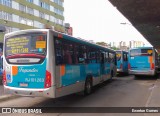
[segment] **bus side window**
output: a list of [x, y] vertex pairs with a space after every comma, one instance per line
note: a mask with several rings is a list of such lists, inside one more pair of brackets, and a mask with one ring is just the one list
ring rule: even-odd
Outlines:
[[109, 62], [109, 53], [107, 52], [105, 52], [105, 62]]
[[114, 62], [117, 67], [117, 61], [116, 52], [114, 55]]
[[126, 55], [126, 61], [128, 61], [128, 52]]
[[96, 63], [96, 50], [91, 48], [92, 47], [87, 47], [89, 48], [88, 53], [88, 57], [87, 55], [88, 61], [88, 63]]
[[123, 61], [128, 61], [127, 54], [125, 52], [123, 55]]
[[126, 57], [124, 53], [123, 54], [123, 61], [126, 61]]
[[56, 64], [57, 65], [62, 64], [63, 63], [63, 59], [62, 46], [62, 41], [56, 39], [55, 42], [55, 52], [56, 58], [55, 56]]
[[64, 58], [64, 63], [67, 64], [72, 64], [72, 55], [73, 53], [72, 48], [72, 44], [68, 43], [64, 44], [63, 44]]
[[96, 54], [96, 63], [100, 63], [101, 61], [101, 54], [97, 49]]
[[78, 45], [74, 44], [73, 47], [73, 59], [72, 59], [74, 64], [78, 64]]
[[112, 63], [113, 61], [113, 54], [111, 53], [109, 53], [109, 62]]
[[115, 63], [115, 57], [116, 57], [115, 53], [111, 53], [112, 55], [112, 63], [116, 64]]
[[64, 41], [57, 39], [55, 41], [55, 54], [56, 58], [55, 59], [56, 61], [56, 65], [67, 64], [72, 64], [73, 62], [73, 57], [74, 59], [73, 55], [74, 57], [73, 50], [74, 52], [73, 45], [69, 42]]
[[81, 46], [80, 44], [78, 51], [78, 63], [86, 63], [87, 56], [86, 51], [86, 46]]
[[95, 63], [96, 61], [96, 57], [95, 52], [91, 52], [90, 51], [89, 56], [90, 63]]
[[115, 53], [109, 53], [109, 55], [110, 63], [114, 63], [115, 65], [116, 61], [116, 57], [115, 59], [116, 55]]
[[101, 56], [100, 60], [101, 58], [101, 63], [105, 63], [105, 53], [103, 52], [101, 52]]

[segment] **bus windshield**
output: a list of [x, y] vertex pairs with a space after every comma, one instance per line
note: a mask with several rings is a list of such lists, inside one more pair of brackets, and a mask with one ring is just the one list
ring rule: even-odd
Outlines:
[[130, 55], [131, 57], [136, 56], [152, 56], [153, 50], [151, 49], [134, 49], [130, 51]]
[[45, 55], [46, 53], [46, 41], [47, 35], [42, 33], [38, 34], [35, 34], [29, 33], [27, 34], [26, 34], [14, 36], [7, 38], [6, 37], [5, 44], [5, 55], [6, 57], [19, 54], [34, 54]]
[[121, 52], [116, 52], [116, 58], [118, 62], [121, 58]]

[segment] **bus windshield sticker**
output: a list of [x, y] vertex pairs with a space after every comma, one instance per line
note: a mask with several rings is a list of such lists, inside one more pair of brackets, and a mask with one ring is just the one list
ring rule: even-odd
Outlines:
[[117, 57], [121, 57], [121, 54], [116, 54]]
[[120, 53], [116, 53], [117, 62], [118, 61], [121, 59], [121, 54]]
[[5, 49], [6, 53], [6, 56], [16, 54], [21, 54], [36, 53], [44, 54], [46, 49], [46, 36], [44, 35], [19, 35], [19, 36], [8, 38], [7, 38], [5, 43], [6, 47]]
[[46, 48], [46, 41], [36, 41], [36, 48]]
[[148, 52], [147, 50], [148, 54], [152, 54], [152, 50], [148, 50]]

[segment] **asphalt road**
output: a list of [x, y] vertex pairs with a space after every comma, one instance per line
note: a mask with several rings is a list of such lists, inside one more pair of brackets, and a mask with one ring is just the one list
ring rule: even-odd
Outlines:
[[[93, 93], [91, 94], [92, 95], [84, 96], [80, 94], [75, 94], [56, 99], [52, 99], [37, 97], [21, 97], [2, 102], [0, 103], [0, 107], [51, 107], [51, 108], [47, 110], [53, 110], [52, 107], [159, 107], [160, 105], [160, 91], [159, 93], [160, 87], [160, 80], [156, 78], [150, 77], [141, 77], [137, 79], [134, 78], [134, 76], [122, 76], [118, 77], [114, 77], [112, 82], [106, 82], [95, 87]], [[83, 115], [86, 116], [95, 116], [99, 115], [114, 116], [133, 116], [131, 115], [138, 116], [159, 116], [160, 114], [154, 113], [155, 114], [150, 113], [146, 114], [147, 113], [129, 113], [131, 114], [125, 113], [99, 113], [101, 114], [93, 113], [57, 113], [51, 114], [47, 113], [47, 114], [31, 114], [33, 115], [38, 115], [65, 116], [63, 115], [68, 116], [74, 115], [79, 116]], [[11, 115], [16, 115], [17, 116], [17, 114], [13, 114]], [[21, 115], [23, 114], [18, 114]]]
[[4, 95], [3, 85], [0, 85], [0, 96]]

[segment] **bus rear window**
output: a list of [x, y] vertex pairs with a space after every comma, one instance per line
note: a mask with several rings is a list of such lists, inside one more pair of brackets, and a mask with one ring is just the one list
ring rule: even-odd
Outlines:
[[46, 53], [46, 38], [47, 36], [48, 35], [40, 33], [42, 34], [26, 34], [15, 36], [8, 38], [6, 38], [5, 43], [5, 57], [10, 56], [18, 54], [36, 54], [45, 55]]
[[130, 51], [130, 55], [131, 57], [136, 56], [152, 56], [153, 50], [151, 49], [135, 49]]

